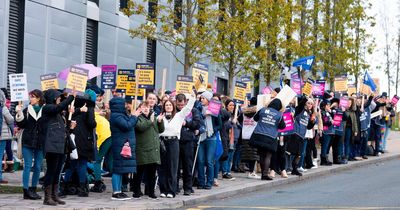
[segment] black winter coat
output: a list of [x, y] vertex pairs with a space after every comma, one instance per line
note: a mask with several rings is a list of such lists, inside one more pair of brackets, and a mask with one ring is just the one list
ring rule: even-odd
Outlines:
[[63, 101], [59, 105], [55, 104], [55, 100], [62, 94], [60, 92], [54, 89], [48, 89], [44, 94], [46, 101], [46, 105], [42, 108], [43, 120], [40, 126], [42, 127], [45, 136], [44, 143], [44, 148], [45, 154], [48, 153], [64, 154], [65, 151], [67, 132], [65, 117], [63, 115], [63, 111], [67, 109], [68, 105], [74, 100], [74, 96], [70, 95]]
[[39, 128], [42, 128], [39, 126], [42, 121], [42, 110], [41, 108], [37, 115], [33, 109], [31, 104], [28, 107], [23, 110], [21, 116], [18, 112], [16, 115], [16, 122], [18, 127], [22, 129], [24, 129], [22, 135], [22, 146], [34, 149], [43, 149], [43, 141], [45, 137], [43, 131]]
[[[75, 110], [71, 120], [75, 120], [77, 124], [76, 128], [72, 132], [75, 136], [75, 143], [77, 148], [78, 154], [79, 159], [94, 160], [94, 150], [95, 146], [94, 145], [95, 141], [94, 130], [96, 128], [96, 124], [94, 112], [94, 102], [87, 100], [83, 98], [78, 97], [75, 101]], [[81, 112], [80, 109], [85, 103], [88, 109], [87, 112]]]
[[180, 141], [195, 141], [196, 138], [194, 132], [197, 130], [199, 130], [201, 122], [201, 115], [198, 109], [194, 108], [192, 108], [191, 115], [190, 117], [186, 117], [185, 122], [186, 120], [186, 122], [185, 126], [182, 126], [181, 132]]

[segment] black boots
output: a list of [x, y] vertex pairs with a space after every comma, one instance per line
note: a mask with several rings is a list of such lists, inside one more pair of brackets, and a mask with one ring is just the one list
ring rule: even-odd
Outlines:
[[87, 186], [86, 183], [80, 183], [78, 189], [78, 197], [88, 197], [89, 195], [89, 191]]
[[331, 166], [332, 164], [333, 163], [329, 161], [328, 157], [320, 155], [322, 156], [320, 156], [321, 158], [321, 164], [319, 165]]
[[59, 196], [58, 195], [59, 185], [57, 184], [53, 184], [52, 187], [52, 191], [51, 196], [52, 200], [58, 204], [63, 205], [67, 204], [65, 202], [65, 201], [60, 200]]
[[96, 182], [95, 180], [94, 186], [89, 190], [92, 192], [102, 193], [103, 192], [106, 190], [106, 186], [101, 180], [97, 180]]
[[38, 200], [42, 198], [36, 193], [36, 186], [33, 191], [33, 188], [25, 189], [23, 189], [23, 197], [24, 199], [33, 200]]
[[57, 202], [53, 200], [52, 195], [52, 185], [48, 185], [47, 187], [46, 185], [44, 191], [45, 195], [44, 199], [43, 204], [46, 205], [56, 206], [57, 204]]

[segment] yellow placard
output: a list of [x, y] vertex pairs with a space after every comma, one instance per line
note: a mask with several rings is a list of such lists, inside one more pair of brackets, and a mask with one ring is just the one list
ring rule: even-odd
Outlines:
[[350, 97], [352, 94], [357, 92], [357, 90], [355, 86], [353, 85], [348, 85], [348, 91], [347, 92]]
[[120, 91], [125, 92], [127, 88], [129, 77], [134, 77], [135, 71], [131, 69], [119, 69], [118, 72], [116, 80], [116, 89], [118, 90], [122, 90]]
[[348, 88], [348, 81], [347, 77], [337, 77], [336, 79], [335, 77], [334, 86], [335, 92], [347, 92]]
[[[135, 96], [136, 90], [136, 82], [128, 81], [126, 87], [127, 87], [126, 90], [126, 96]], [[144, 96], [144, 91], [145, 93], [144, 89], [138, 89], [138, 94], [137, 96], [139, 97]]]
[[203, 89], [207, 89], [208, 79], [208, 69], [207, 65], [198, 63], [193, 64], [192, 73], [195, 88], [197, 89], [195, 90]]
[[51, 74], [42, 75], [40, 76], [42, 91], [44, 91], [50, 89], [59, 89], [59, 85], [56, 72]]
[[315, 82], [313, 81], [307, 80], [305, 84], [304, 85], [302, 92], [304, 94], [307, 96], [310, 96], [312, 93], [312, 84]]
[[87, 83], [88, 77], [88, 70], [83, 69], [72, 66], [68, 75], [66, 87], [67, 91], [71, 92], [74, 88], [78, 94], [83, 94], [85, 91]]
[[193, 83], [193, 77], [191, 76], [187, 76], [179, 75], [177, 76], [176, 87], [176, 92], [177, 94], [182, 93], [188, 93], [188, 94], [192, 93]]
[[138, 71], [139, 83], [141, 87], [143, 85], [148, 86], [153, 86], [154, 84], [154, 70], [140, 70]]
[[246, 97], [246, 89], [247, 91], [246, 85], [247, 87], [246, 83], [240, 82], [236, 82], [235, 85], [234, 91], [234, 95], [233, 97], [235, 100], [240, 102], [244, 102]]

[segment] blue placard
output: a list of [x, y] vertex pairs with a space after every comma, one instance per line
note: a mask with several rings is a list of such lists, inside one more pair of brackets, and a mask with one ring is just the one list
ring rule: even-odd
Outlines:
[[101, 85], [101, 89], [105, 90], [106, 89], [114, 89], [116, 85], [116, 77], [117, 65], [102, 65]]

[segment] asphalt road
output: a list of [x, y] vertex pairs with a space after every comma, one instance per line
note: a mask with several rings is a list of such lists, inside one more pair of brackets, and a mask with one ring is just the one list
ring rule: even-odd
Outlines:
[[326, 176], [315, 179], [304, 180], [297, 183], [254, 192], [253, 193], [237, 195], [226, 199], [216, 200], [194, 206], [186, 209], [193, 210], [208, 210], [233, 209], [237, 210], [241, 209], [245, 210], [258, 209], [400, 209], [400, 159], [367, 166], [362, 168], [357, 168]]

